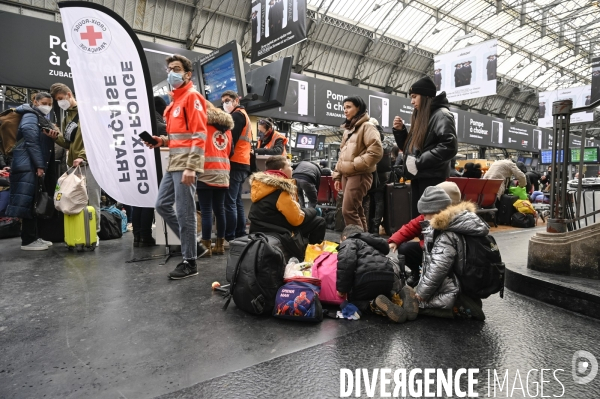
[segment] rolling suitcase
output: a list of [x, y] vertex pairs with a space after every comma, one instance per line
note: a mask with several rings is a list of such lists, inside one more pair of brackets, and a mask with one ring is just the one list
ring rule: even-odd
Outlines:
[[93, 250], [96, 248], [97, 238], [96, 228], [97, 224], [97, 219], [94, 208], [90, 206], [86, 206], [78, 215], [64, 215], [64, 221], [65, 241], [70, 251], [74, 248], [79, 252], [83, 252], [85, 248]]
[[386, 216], [384, 219], [384, 227], [386, 234], [390, 236], [398, 230], [412, 219], [411, 211], [412, 207], [411, 202], [411, 190], [409, 185], [396, 183], [394, 184], [387, 184], [385, 190], [385, 210]]
[[512, 223], [512, 217], [515, 212], [517, 212], [513, 205], [519, 198], [516, 196], [508, 194], [503, 194], [500, 199], [497, 208], [498, 210], [496, 214], [497, 216], [497, 224], [506, 225], [510, 226]]

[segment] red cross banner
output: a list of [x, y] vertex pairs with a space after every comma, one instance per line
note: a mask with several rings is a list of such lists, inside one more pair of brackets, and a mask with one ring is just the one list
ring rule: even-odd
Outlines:
[[67, 1], [58, 3], [60, 9], [71, 68], [75, 95], [78, 104], [79, 120], [87, 157], [93, 174], [103, 190], [116, 200], [125, 204], [142, 207], [154, 207], [158, 192], [157, 160], [158, 150], [154, 151], [147, 148], [139, 136], [144, 130], [156, 136], [153, 95], [149, 70], [142, 46], [133, 30], [119, 15], [105, 7], [90, 2], [78, 1]]

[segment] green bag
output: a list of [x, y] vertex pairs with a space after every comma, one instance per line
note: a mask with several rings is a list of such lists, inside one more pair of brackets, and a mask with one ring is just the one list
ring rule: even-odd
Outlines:
[[529, 199], [525, 188], [523, 187], [510, 187], [509, 189], [509, 193], [515, 196], [519, 197], [519, 199], [523, 200], [527, 200]]

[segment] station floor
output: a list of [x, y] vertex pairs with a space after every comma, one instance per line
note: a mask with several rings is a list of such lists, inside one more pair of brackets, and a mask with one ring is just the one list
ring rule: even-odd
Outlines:
[[[537, 388], [544, 379], [543, 396], [578, 398], [600, 398], [600, 375], [586, 385], [575, 384], [572, 375], [573, 353], [583, 349], [600, 358], [600, 322], [506, 290], [504, 300], [496, 296], [484, 300], [485, 322], [421, 318], [399, 326], [373, 314], [358, 321], [325, 319], [321, 324], [305, 324], [268, 318], [260, 319], [244, 313], [233, 304], [224, 312], [222, 295], [211, 291], [212, 281], [225, 282], [226, 256], [199, 260], [200, 276], [178, 281], [167, 280], [178, 259], [173, 259], [165, 266], [159, 265], [161, 259], [135, 263], [124, 263], [131, 258], [163, 253], [163, 247], [133, 249], [131, 232], [121, 239], [103, 242], [95, 252], [73, 254], [57, 243], [47, 252], [26, 252], [19, 250], [19, 238], [0, 240], [0, 398], [319, 398], [340, 396], [340, 369], [393, 369], [440, 368], [444, 369], [479, 368], [477, 391], [480, 397], [543, 397]], [[527, 242], [537, 229], [494, 231], [505, 262], [526, 262]], [[501, 390], [497, 384], [495, 396], [492, 385], [494, 373], [507, 382]], [[539, 369], [550, 369], [541, 377]], [[335, 238], [338, 233], [328, 233], [328, 238]], [[367, 397], [363, 388], [360, 397]]]

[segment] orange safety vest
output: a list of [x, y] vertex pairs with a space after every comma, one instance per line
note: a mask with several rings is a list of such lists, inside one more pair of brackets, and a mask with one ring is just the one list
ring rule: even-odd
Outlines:
[[273, 147], [275, 143], [278, 139], [282, 139], [283, 141], [283, 147], [284, 145], [282, 156], [287, 157], [287, 153], [285, 148], [288, 142], [288, 139], [283, 135], [277, 131], [273, 131], [272, 137], [270, 141], [266, 146], [262, 147], [262, 144], [261, 140], [258, 140], [258, 148], [265, 148], [269, 149]]
[[251, 122], [247, 113], [244, 108], [238, 108], [233, 112], [238, 112], [242, 113], [245, 117], [246, 123], [242, 132], [235, 146], [233, 155], [230, 159], [230, 161], [245, 165], [250, 165], [250, 156], [252, 135], [252, 131]]
[[228, 187], [229, 183], [230, 163], [229, 155], [231, 151], [232, 139], [231, 131], [229, 130], [222, 132], [208, 123], [207, 128], [207, 136], [205, 152], [204, 169], [204, 173], [200, 174], [198, 180], [203, 182], [208, 185], [219, 187]]

